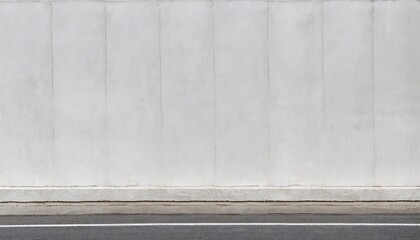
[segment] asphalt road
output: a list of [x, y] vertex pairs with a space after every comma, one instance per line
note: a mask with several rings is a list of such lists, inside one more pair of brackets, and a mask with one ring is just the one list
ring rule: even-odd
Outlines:
[[381, 240], [420, 239], [420, 215], [331, 215], [280, 214], [276, 215], [97, 215], [75, 216], [10, 216], [0, 217], [0, 240], [7, 240], [27, 239], [36, 240], [56, 240], [69, 239], [73, 240], [88, 239], [109, 240], [107, 239], [124, 240], [142, 239], [159, 240], [198, 239], [202, 240], [213, 239], [245, 240], [250, 239], [262, 239], [266, 240], [277, 239], [322, 240], [337, 239], [341, 240], [352, 239]]

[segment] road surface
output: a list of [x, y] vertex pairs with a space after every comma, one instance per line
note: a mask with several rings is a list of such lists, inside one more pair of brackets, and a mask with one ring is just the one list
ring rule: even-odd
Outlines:
[[420, 215], [325, 215], [291, 214], [277, 214], [275, 215], [90, 215], [68, 216], [8, 216], [0, 217], [0, 240], [11, 240], [25, 239], [38, 240], [51, 240], [64, 239], [79, 240], [83, 239], [90, 240], [132, 240], [136, 239], [153, 240], [175, 240], [198, 239], [202, 240], [217, 239], [241, 240], [254, 239], [260, 239], [269, 240], [273, 239], [302, 240], [357, 239], [376, 240], [420, 239]]

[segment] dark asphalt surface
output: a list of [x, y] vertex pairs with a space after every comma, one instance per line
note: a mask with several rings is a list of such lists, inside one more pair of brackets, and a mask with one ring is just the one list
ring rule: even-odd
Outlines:
[[[85, 226], [71, 227], [46, 227], [0, 228], [0, 240], [34, 239], [38, 240], [59, 240], [64, 239], [79, 240], [83, 239], [90, 240], [104, 240], [113, 239], [118, 240], [147, 239], [153, 240], [220, 239], [238, 240], [257, 239], [269, 240], [274, 239], [324, 240], [335, 239], [343, 240], [352, 239], [380, 240], [420, 239], [420, 226], [414, 226], [307, 226], [303, 225], [295, 226], [256, 226], [251, 226], [113, 226], [89, 227]], [[62, 224], [92, 224], [137, 223], [416, 223], [420, 223], [420, 215], [325, 215], [291, 214], [278, 214], [276, 215], [97, 215], [75, 216], [10, 216], [0, 217], [0, 225], [17, 225]]]

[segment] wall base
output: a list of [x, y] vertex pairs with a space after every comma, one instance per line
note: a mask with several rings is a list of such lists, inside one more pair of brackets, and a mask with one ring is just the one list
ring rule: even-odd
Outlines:
[[202, 188], [187, 188], [161, 187], [157, 188], [149, 187], [0, 187], [0, 202], [78, 202], [101, 201], [241, 201], [342, 201], [420, 201], [420, 187], [275, 187], [224, 187]]

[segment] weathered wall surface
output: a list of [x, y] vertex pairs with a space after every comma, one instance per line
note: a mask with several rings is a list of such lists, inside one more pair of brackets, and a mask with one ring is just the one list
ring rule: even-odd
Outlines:
[[338, 1], [179, 0], [163, 1], [0, 1], [0, 201], [85, 200], [420, 200], [420, 100], [420, 2], [404, 0], [388, 1]]

